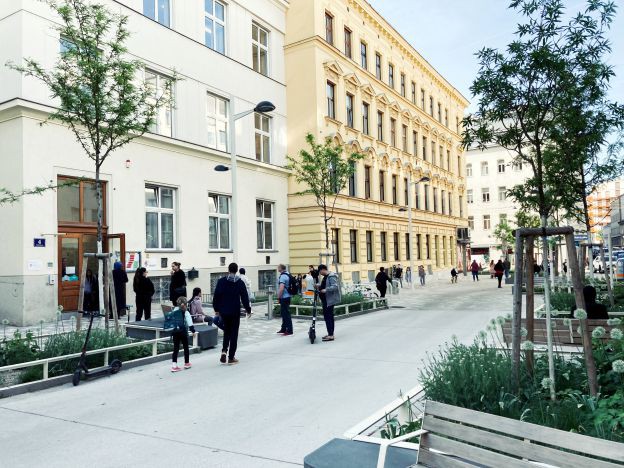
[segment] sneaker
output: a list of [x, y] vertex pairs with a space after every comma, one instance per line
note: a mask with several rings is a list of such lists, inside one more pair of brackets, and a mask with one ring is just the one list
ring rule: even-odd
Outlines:
[[228, 365], [234, 365], [239, 363], [239, 360], [235, 358], [231, 358], [229, 359], [228, 360]]
[[282, 334], [282, 335], [286, 333], [285, 330], [282, 329], [280, 330], [275, 334]]
[[174, 372], [179, 372], [183, 369], [181, 368], [176, 365], [176, 366], [171, 368], [171, 372], [173, 373]]
[[221, 363], [225, 364], [226, 362], [226, 353], [221, 353], [220, 360]]
[[192, 365], [189, 361], [189, 363], [185, 363], [184, 365], [184, 369], [189, 369], [193, 366]]
[[291, 336], [295, 333], [291, 332], [285, 332], [281, 335], [286, 336]]

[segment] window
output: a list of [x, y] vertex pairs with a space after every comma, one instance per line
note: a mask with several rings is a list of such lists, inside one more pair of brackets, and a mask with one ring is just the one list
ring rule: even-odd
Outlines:
[[413, 155], [416, 156], [417, 156], [418, 146], [418, 133], [415, 131], [413, 131]]
[[460, 120], [459, 117], [456, 117], [456, 131], [459, 133]]
[[365, 170], [364, 172], [365, 178], [364, 182], [365, 196], [366, 200], [371, 198], [371, 167], [369, 166], [365, 166]]
[[361, 67], [365, 69], [366, 70], [368, 69], [367, 62], [367, 44], [361, 41], [360, 45], [361, 65]]
[[502, 186], [503, 187], [498, 187], [498, 201], [505, 201], [507, 197], [507, 191], [506, 187]]
[[482, 200], [485, 204], [486, 203], [490, 201], [490, 197], [489, 188], [482, 188]]
[[331, 238], [330, 242], [332, 251], [335, 257], [335, 262], [340, 264], [340, 230], [332, 227], [331, 232]]
[[350, 29], [346, 28], [344, 30], [344, 52], [346, 57], [351, 58], [352, 58], [352, 32]]
[[429, 98], [429, 112], [432, 117], [434, 116], [434, 99], [431, 95]]
[[370, 130], [369, 129], [369, 111], [370, 107], [368, 103], [364, 102], [362, 104], [362, 131], [365, 135], [369, 135]]
[[393, 147], [397, 147], [396, 140], [396, 119], [392, 118], [390, 120], [390, 135], [391, 137], [390, 142]]
[[417, 259], [420, 260], [422, 259], [421, 249], [422, 241], [422, 236], [421, 234], [417, 234], [416, 237], [416, 249]]
[[231, 198], [227, 196], [215, 194], [209, 194], [209, 248], [212, 250], [228, 250], [231, 248], [230, 241], [230, 202]]
[[351, 173], [348, 180], [348, 190], [349, 196], [355, 197], [357, 189], [356, 188], [356, 182], [357, 178], [356, 167], [355, 162], [351, 162]]
[[406, 260], [410, 260], [411, 258], [410, 238], [410, 237], [409, 233], [405, 233], [405, 246], [406, 256]]
[[462, 168], [461, 159], [461, 155], [458, 155], [457, 158], [457, 175], [460, 176], [462, 175], [461, 166]]
[[433, 190], [433, 211], [437, 213], [438, 211], [438, 188], [434, 187]]
[[469, 216], [468, 219], [468, 227], [470, 230], [474, 230], [474, 216]]
[[446, 166], [446, 170], [451, 171], [451, 154], [450, 150], [447, 150]]
[[170, 28], [170, 8], [171, 10], [170, 0], [143, 0], [143, 11], [144, 15]]
[[257, 250], [273, 250], [273, 228], [274, 204], [270, 202], [258, 200], [256, 201], [257, 243]]
[[421, 209], [420, 198], [420, 191], [419, 184], [416, 184], [414, 185], [415, 189], [415, 205], [416, 209]]
[[374, 258], [373, 252], [373, 232], [371, 231], [366, 231], [366, 248], [367, 262], [373, 262]]
[[252, 23], [252, 55], [253, 69], [257, 72], [262, 74], [268, 77], [268, 69], [269, 67], [268, 63], [269, 41], [269, 31], [254, 23]]
[[397, 177], [396, 175], [392, 175], [392, 202], [395, 206], [396, 205], [398, 204], [397, 181]]
[[473, 191], [474, 190], [470, 189], [466, 191], [467, 199], [467, 203], [469, 204], [473, 204], [474, 202]]
[[350, 248], [350, 255], [351, 263], [358, 263], [357, 240], [357, 230], [350, 230], [349, 232]]
[[271, 159], [271, 117], [258, 113], [254, 113], [255, 127], [255, 145], [256, 159], [263, 162], [270, 163]]
[[491, 226], [491, 224], [490, 215], [484, 215], [483, 218], [483, 229], [486, 230], [490, 230]]
[[[98, 222], [96, 185], [94, 181], [85, 180], [81, 181], [66, 177], [58, 177], [58, 186], [59, 184], [57, 199], [57, 215], [59, 223], [67, 222], [94, 223]], [[106, 183], [101, 181], [102, 199], [106, 201]], [[106, 224], [106, 210], [103, 210], [103, 223]]]
[[381, 260], [383, 262], [387, 261], [387, 233], [385, 232], [381, 232], [380, 234]]
[[442, 109], [441, 104], [439, 101], [437, 104], [437, 114], [438, 120], [441, 124], [442, 120]]
[[399, 237], [399, 233], [395, 232], [394, 234], [393, 232], [393, 242], [394, 260], [399, 262], [400, 258], [400, 252]]
[[408, 151], [407, 134], [408, 129], [407, 125], [403, 125], [402, 128], [402, 149], [405, 153], [406, 152]]
[[385, 141], [384, 140], [383, 127], [384, 113], [378, 110], [377, 115], [377, 139], [381, 142]]
[[424, 185], [425, 210], [428, 211], [430, 210], [429, 195], [429, 187], [428, 185]]
[[504, 160], [498, 160], [497, 163], [497, 167], [498, 173], [505, 173], [505, 164]]
[[444, 164], [443, 153], [443, 148], [444, 147], [440, 146], [438, 148], [438, 163], [441, 168], [443, 168]]
[[163, 97], [169, 103], [163, 106], [158, 109], [154, 118], [154, 123], [150, 130], [151, 132], [166, 136], [172, 136], [172, 107], [171, 96], [172, 92], [170, 80], [164, 76], [150, 70], [145, 70], [145, 83], [149, 93], [149, 101], [155, 101]]
[[[258, 287], [259, 291], [267, 291], [270, 287], [274, 288], [277, 283], [277, 279], [276, 270], [258, 270]], [[227, 277], [227, 274], [222, 275]], [[214, 291], [214, 288], [211, 290]], [[216, 283], [215, 286], [216, 289]]]
[[408, 206], [409, 204], [409, 190], [408, 179], [404, 177], [403, 181], [404, 195], [403, 193], [404, 201], [405, 205]]
[[333, 45], [334, 40], [333, 35], [333, 25], [334, 17], [329, 12], [325, 12], [325, 28], [326, 40], [329, 44]]
[[441, 190], [441, 212], [442, 214], [446, 214], [446, 192], [445, 190]]
[[445, 112], [444, 123], [447, 128], [448, 128], [449, 124], [448, 123], [448, 110], [449, 109], [445, 108]]
[[176, 190], [172, 188], [166, 187], [146, 185], [145, 190], [146, 218], [146, 249], [173, 249], [176, 245], [176, 234], [175, 230], [176, 220]]
[[385, 172], [380, 170], [379, 175], [379, 201], [384, 202], [385, 200]]
[[423, 160], [427, 161], [427, 137], [423, 136], [422, 139], [422, 156]]
[[388, 85], [392, 88], [394, 89], [394, 66], [391, 64], [389, 64], [388, 67]]
[[353, 110], [354, 100], [354, 96], [351, 94], [347, 93], [346, 96], [346, 125], [351, 128], [355, 127], [354, 126], [354, 114]]
[[452, 216], [453, 214], [452, 196], [452, 192], [448, 192], [448, 214]]
[[335, 86], [331, 81], [327, 81], [326, 91], [327, 97], [327, 116], [335, 120]]
[[412, 81], [411, 84], [411, 100], [414, 105], [416, 104], [416, 83]]
[[520, 161], [518, 162], [514, 162], [513, 165], [513, 169], [516, 171], [521, 171], [522, 169], [522, 162]]
[[466, 175], [467, 177], [471, 177], [473, 175], [472, 164], [467, 164], [466, 167]]
[[220, 1], [214, 0], [207, 0], [204, 2], [205, 6], [205, 45], [210, 48], [222, 54], [225, 54], [225, 30], [226, 26], [225, 9], [225, 4]]
[[424, 112], [425, 109], [425, 91], [422, 87], [420, 91], [421, 99], [421, 107]]
[[508, 218], [506, 213], [500, 213], [499, 216], [499, 222], [502, 223], [507, 223], [507, 220]]
[[482, 162], [481, 165], [481, 175], [483, 176], [487, 176], [489, 173], [488, 163], [486, 162]]
[[375, 62], [375, 66], [376, 66], [375, 70], [376, 78], [379, 80], [383, 79], [382, 78], [382, 58], [380, 54], [376, 52]]
[[229, 104], [228, 100], [222, 98], [209, 93], [207, 95], [207, 123], [208, 147], [216, 149], [224, 152], [228, 152], [228, 110]]
[[406, 97], [406, 87], [405, 78], [406, 78], [404, 73], [401, 73], [400, 78], [400, 90], [401, 96]]
[[426, 240], [426, 259], [429, 260], [431, 259], [430, 236], [428, 233], [425, 238]]
[[461, 196], [460, 195], [458, 200], [459, 208], [459, 217], [463, 217], [463, 197]]

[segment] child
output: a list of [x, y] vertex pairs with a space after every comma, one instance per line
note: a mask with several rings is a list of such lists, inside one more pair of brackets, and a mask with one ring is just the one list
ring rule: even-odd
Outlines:
[[451, 283], [457, 283], [458, 275], [457, 271], [455, 267], [453, 267], [451, 271]]
[[175, 324], [181, 324], [172, 334], [174, 346], [172, 357], [172, 361], [171, 372], [178, 372], [182, 370], [177, 364], [177, 359], [180, 347], [180, 343], [182, 343], [184, 351], [184, 361], [185, 359], [184, 369], [191, 369], [191, 364], [189, 358], [189, 350], [188, 333], [189, 329], [195, 335], [195, 330], [191, 316], [187, 309], [187, 299], [184, 297], [179, 297], [176, 301], [177, 307], [172, 310], [168, 315], [168, 319], [170, 316]]
[[205, 314], [202, 307], [201, 292], [201, 288], [193, 288], [193, 295], [192, 299], [188, 303], [188, 309], [194, 324], [195, 323], [202, 323], [206, 322], [210, 325], [214, 325], [223, 330], [223, 326], [222, 321], [219, 316], [211, 317]]

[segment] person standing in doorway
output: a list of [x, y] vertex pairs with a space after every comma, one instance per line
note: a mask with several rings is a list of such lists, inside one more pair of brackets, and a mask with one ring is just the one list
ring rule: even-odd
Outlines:
[[181, 324], [179, 328], [172, 333], [173, 344], [173, 348], [171, 372], [178, 372], [182, 370], [177, 364], [177, 360], [179, 352], [180, 344], [182, 344], [184, 352], [184, 369], [191, 369], [188, 335], [189, 330], [195, 335], [195, 329], [190, 315], [187, 309], [187, 299], [184, 297], [179, 297], [176, 302], [176, 307], [168, 314], [172, 314], [173, 320], [177, 323]]
[[375, 278], [376, 288], [378, 289], [381, 298], [385, 298], [387, 290], [387, 284], [391, 281], [389, 277], [385, 271], [385, 267], [380, 267], [379, 271]]
[[174, 306], [176, 306], [178, 297], [186, 297], [186, 277], [184, 271], [181, 270], [181, 264], [178, 262], [173, 262], [171, 268], [170, 295], [170, 299]]
[[98, 310], [99, 305], [98, 296], [98, 284], [96, 276], [93, 273], [91, 269], [87, 269], [86, 274], [84, 287], [83, 306], [83, 311], [87, 311], [90, 312]]
[[141, 321], [144, 315], [146, 321], [151, 319], [151, 309], [152, 297], [155, 291], [153, 283], [148, 277], [147, 270], [143, 267], [141, 267], [136, 270], [133, 282], [133, 287], [136, 297], [136, 321]]
[[249, 317], [251, 314], [251, 308], [246, 286], [237, 274], [239, 266], [235, 263], [231, 263], [228, 267], [228, 275], [219, 279], [214, 292], [212, 305], [215, 312], [222, 319], [224, 334], [220, 361], [223, 365], [227, 362], [230, 366], [239, 362], [236, 358], [237, 343], [240, 324], [240, 318], [241, 304]]
[[[293, 336], [293, 326], [290, 311], [291, 295], [288, 291], [290, 285], [291, 277], [290, 273], [287, 270], [285, 265], [281, 264], [278, 267], [278, 291], [277, 295], [280, 306], [280, 310], [282, 321], [281, 329], [276, 333], [286, 336]], [[317, 276], [315, 283], [319, 273], [311, 266], [310, 267], [311, 271], [314, 271]]]
[[327, 328], [327, 335], [322, 338], [322, 341], [334, 341], [334, 306], [340, 304], [341, 298], [338, 274], [329, 271], [326, 265], [322, 264], [318, 268], [319, 275], [323, 277], [319, 287], [319, 294], [322, 303], [324, 320]]
[[503, 263], [504, 269], [504, 274], [506, 279], [509, 278], [511, 265], [508, 257], [506, 257]]
[[420, 265], [418, 268], [418, 274], [421, 286], [425, 286], [426, 280], [426, 274], [425, 269], [423, 265]]
[[479, 281], [479, 275], [480, 267], [476, 260], [473, 260], [471, 264], [470, 269], [472, 273], [473, 282], [475, 281]]
[[495, 275], [498, 281], [498, 288], [502, 288], [502, 280], [504, 273], [504, 266], [502, 260], [499, 259], [497, 263], [496, 263], [494, 267]]
[[[114, 288], [115, 302], [118, 316], [125, 316], [127, 308], [126, 301], [126, 283], [128, 283], [128, 278], [121, 262], [116, 261], [112, 272]], [[112, 316], [112, 306], [111, 308], [111, 318]]]

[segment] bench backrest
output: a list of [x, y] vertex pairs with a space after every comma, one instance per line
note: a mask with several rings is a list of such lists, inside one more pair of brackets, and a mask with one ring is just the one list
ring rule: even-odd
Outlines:
[[418, 454], [418, 465], [430, 467], [470, 467], [479, 466], [512, 468], [534, 466], [531, 462], [542, 463], [563, 468], [578, 468], [582, 467], [603, 468], [623, 467], [624, 461], [624, 444], [581, 435], [453, 406], [428, 400], [425, 404], [422, 428], [428, 432], [421, 435]]
[[161, 305], [161, 306], [163, 314], [165, 314], [171, 312], [173, 309], [173, 307], [168, 305], [162, 304]]
[[[582, 335], [577, 331], [580, 325], [580, 321], [576, 319], [571, 319], [571, 325], [564, 325], [562, 318], [557, 317], [553, 319], [555, 324], [552, 329], [553, 333], [553, 343], [561, 345], [582, 345]], [[546, 319], [536, 319], [534, 321], [534, 335], [533, 342], [536, 344], [547, 344], [547, 336]], [[591, 334], [596, 327], [603, 327], [607, 333], [600, 339], [608, 341], [610, 332], [613, 327], [607, 324], [607, 320], [587, 320], [587, 325]], [[501, 327], [505, 344], [510, 345], [512, 340], [512, 321], [506, 320]], [[526, 319], [521, 319], [521, 327], [526, 328]], [[523, 336], [522, 341], [527, 339]]]

